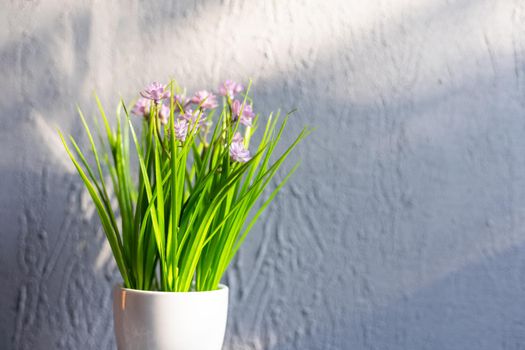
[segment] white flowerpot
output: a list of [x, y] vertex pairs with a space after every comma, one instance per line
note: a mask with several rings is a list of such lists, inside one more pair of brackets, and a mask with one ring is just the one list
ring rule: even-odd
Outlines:
[[201, 292], [155, 292], [134, 290], [116, 286], [113, 291], [114, 297], [113, 307], [115, 332], [118, 350], [220, 350], [223, 343], [227, 319], [228, 299], [228, 286], [220, 285], [218, 290]]

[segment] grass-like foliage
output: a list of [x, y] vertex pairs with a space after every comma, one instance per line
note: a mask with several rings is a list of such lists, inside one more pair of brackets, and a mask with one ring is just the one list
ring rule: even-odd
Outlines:
[[[63, 144], [91, 196], [126, 287], [135, 289], [185, 292], [191, 290], [204, 291], [216, 289], [228, 266], [257, 220], [296, 169], [298, 164], [279, 181], [275, 182], [275, 175], [292, 150], [310, 133], [306, 127], [281, 154], [274, 154], [289, 119], [289, 114], [281, 118], [276, 114], [265, 118], [263, 127], [259, 128], [259, 116], [253, 112], [251, 98], [241, 85], [228, 80], [218, 88], [223, 102], [219, 104], [215, 95], [206, 91], [200, 91], [187, 100], [173, 81], [166, 85], [154, 83], [146, 88], [130, 113], [121, 100], [117, 112], [116, 123], [110, 123], [100, 101], [96, 98], [102, 122], [96, 124], [95, 136], [79, 108], [79, 114], [90, 144], [89, 160], [72, 136], [68, 141], [60, 134]], [[141, 136], [135, 131], [130, 114], [138, 115], [143, 119]], [[253, 154], [249, 152], [251, 136], [259, 129], [261, 133], [259, 146], [252, 146]], [[271, 191], [264, 191], [270, 183], [274, 183]]]

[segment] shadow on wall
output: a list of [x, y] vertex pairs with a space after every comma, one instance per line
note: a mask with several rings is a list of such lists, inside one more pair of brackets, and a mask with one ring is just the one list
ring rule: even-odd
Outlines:
[[[81, 11], [69, 14], [59, 20], [44, 25], [33, 33], [24, 31], [20, 38], [8, 42], [0, 48], [0, 71], [10, 89], [5, 89], [0, 100], [2, 115], [0, 120], [2, 137], [0, 143], [4, 151], [0, 169], [2, 180], [1, 218], [3, 243], [0, 248], [0, 274], [5, 285], [1, 292], [0, 344], [3, 349], [67, 349], [80, 348], [91, 349], [112, 348], [113, 339], [111, 319], [99, 311], [111, 308], [110, 292], [97, 286], [116, 281], [113, 264], [107, 258], [96, 272], [92, 267], [105, 249], [104, 237], [96, 220], [92, 220], [93, 208], [86, 204], [86, 197], [77, 176], [70, 171], [58, 157], [64, 157], [55, 129], [60, 115], [67, 111], [73, 115], [75, 100], [84, 96], [84, 85], [89, 67], [86, 60], [90, 41], [91, 15]], [[65, 57], [64, 42], [72, 45], [74, 57]], [[66, 34], [66, 27], [70, 23], [72, 30]], [[78, 133], [80, 124], [72, 127]]]
[[[56, 7], [57, 16], [33, 11], [30, 17], [36, 16], [41, 20], [29, 23], [26, 17], [20, 19], [20, 25], [35, 28], [20, 31], [20, 36], [7, 39], [0, 49], [0, 71], [10, 89], [4, 89], [0, 100], [1, 116], [0, 144], [5, 151], [0, 166], [2, 178], [1, 218], [3, 243], [0, 247], [0, 275], [9, 287], [2, 289], [0, 307], [0, 345], [11, 349], [113, 349], [110, 289], [106, 287], [120, 281], [92, 205], [59, 142], [55, 127], [84, 139], [81, 125], [75, 117], [75, 102], [89, 107], [83, 110], [90, 116], [94, 104], [91, 95], [93, 87], [93, 68], [99, 66], [88, 60], [95, 54], [102, 62], [106, 62], [103, 52], [93, 50], [95, 13], [85, 4], [70, 9], [50, 4]], [[15, 19], [36, 4], [20, 4], [13, 4], [12, 15]], [[174, 9], [165, 6], [155, 10], [174, 19]], [[144, 11], [142, 20], [145, 28], [151, 20], [150, 11]], [[177, 2], [178, 7], [194, 2]]]
[[[525, 297], [523, 290], [525, 283], [525, 245], [512, 248], [495, 256], [487, 256], [484, 260], [465, 267], [411, 294], [407, 294], [383, 307], [373, 308], [370, 313], [364, 312], [345, 315], [337, 321], [344, 325], [337, 331], [315, 332], [304, 336], [296, 344], [306, 344], [307, 337], [310, 349], [325, 349], [329, 350], [342, 349], [458, 349], [522, 349], [525, 342], [523, 311], [525, 307]], [[297, 345], [290, 342], [281, 346], [278, 341], [272, 349], [279, 350], [298, 349]]]
[[523, 292], [525, 284], [525, 244], [508, 249], [494, 256], [487, 256], [477, 262], [452, 273], [411, 295], [405, 295], [387, 307], [378, 309], [370, 315], [365, 315], [359, 322], [372, 325], [366, 337], [380, 348], [399, 349], [522, 349], [525, 342], [523, 310], [525, 306], [525, 296]]
[[[485, 37], [486, 50], [447, 42], [477, 25], [467, 20], [465, 26], [457, 24], [483, 1], [460, 1], [458, 6], [402, 13], [388, 25], [377, 19], [368, 31], [351, 30], [334, 47], [300, 53], [290, 66], [271, 65], [271, 51], [266, 69], [273, 73], [257, 78], [255, 91], [260, 110], [267, 112], [276, 100], [286, 110], [299, 105], [301, 120], [292, 129], [307, 121], [320, 127], [297, 154], [305, 160], [296, 180], [277, 201], [275, 210], [268, 213], [226, 278], [232, 289], [232, 309], [227, 342], [227, 349], [435, 349], [519, 349], [524, 342], [525, 322], [520, 312], [525, 307], [523, 232], [525, 193], [525, 163], [521, 154], [525, 147], [523, 111], [523, 49], [517, 43], [512, 60], [494, 50], [497, 35], [475, 33], [473, 42]], [[88, 50], [91, 46], [93, 14], [86, 9], [5, 45], [0, 51], [0, 70], [17, 88], [3, 92], [1, 128], [16, 131], [0, 140], [0, 145], [9, 149], [20, 148], [21, 159], [14, 158], [0, 168], [7, 199], [13, 200], [2, 215], [3, 237], [0, 271], [8, 286], [1, 291], [0, 339], [8, 339], [8, 349], [113, 349], [109, 286], [118, 279], [90, 204], [76, 175], [61, 167], [62, 160], [45, 146], [50, 144], [39, 125], [61, 123], [61, 128], [79, 136], [82, 127], [63, 115], [76, 102], [92, 107]], [[179, 10], [158, 5], [140, 20], [147, 36], [164, 35], [164, 24], [178, 19]], [[56, 58], [67, 39], [72, 42], [74, 56], [62, 60], [72, 64], [64, 68]], [[72, 37], [61, 37], [70, 22], [74, 23]], [[203, 12], [206, 1], [187, 11]], [[41, 141], [39, 147], [20, 141], [30, 139]], [[146, 26], [162, 12], [164, 19]], [[432, 35], [447, 27], [446, 35]]]
[[[15, 258], [4, 267], [7, 277], [4, 281], [11, 287], [3, 289], [2, 296], [11, 292], [17, 294], [10, 300], [4, 300], [1, 306], [8, 311], [2, 321], [2, 329], [13, 332], [3, 339], [9, 342], [6, 349], [113, 349], [113, 337], [111, 311], [111, 292], [108, 287], [120, 281], [106, 241], [88, 195], [75, 174], [56, 174], [44, 168], [42, 173], [24, 173], [21, 182], [32, 190], [31, 194], [24, 193], [23, 212], [13, 218], [12, 229], [17, 231], [10, 248], [16, 247]], [[60, 189], [58, 194], [49, 188]], [[56, 217], [46, 218], [51, 212]], [[3, 176], [9, 176], [8, 172], [2, 171]]]
[[[299, 180], [290, 184], [286, 200], [277, 204], [278, 212], [268, 216], [270, 229], [254, 239], [264, 243], [260, 249], [256, 244], [241, 253], [242, 264], [228, 273], [234, 283], [244, 287], [255, 272], [258, 276], [249, 296], [237, 299], [228, 340], [229, 349], [294, 349], [461, 349], [472, 349], [518, 348], [525, 322], [519, 313], [524, 298], [510, 298], [524, 293], [525, 285], [514, 277], [522, 273], [525, 174], [523, 100], [524, 67], [523, 28], [518, 24], [500, 53], [496, 34], [469, 21], [467, 15], [485, 2], [462, 1], [459, 12], [435, 14], [442, 22], [430, 16], [409, 16], [405, 24], [374, 28], [369, 34], [340, 41], [338, 49], [283, 74], [281, 79], [260, 79], [256, 94], [269, 102], [274, 91], [286, 91], [279, 97], [284, 105], [299, 105], [322, 124], [300, 151], [304, 161]], [[473, 39], [462, 46], [462, 29], [470, 30]], [[516, 302], [516, 312], [504, 314]], [[461, 335], [472, 342], [461, 342]], [[512, 285], [508, 291], [500, 286]], [[451, 290], [461, 294], [446, 294]]]

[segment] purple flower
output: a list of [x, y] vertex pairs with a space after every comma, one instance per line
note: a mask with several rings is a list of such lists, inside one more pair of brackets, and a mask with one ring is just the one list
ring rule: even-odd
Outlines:
[[145, 98], [157, 102], [170, 96], [170, 91], [166, 90], [166, 86], [162, 84], [157, 82], [152, 82], [154, 83], [149, 84], [144, 91], [140, 92], [140, 95]]
[[230, 80], [226, 80], [224, 83], [219, 86], [219, 94], [223, 96], [227, 96], [231, 99], [233, 99], [235, 94], [240, 93], [245, 88], [240, 84]]
[[[235, 121], [239, 120], [241, 124], [245, 125], [246, 126], [252, 126], [252, 121], [255, 116], [255, 114], [251, 105], [246, 104], [242, 108], [242, 103], [238, 100], [234, 100], [231, 107], [232, 109], [232, 120]], [[242, 115], [240, 115], [241, 113], [241, 107], [242, 109]]]
[[145, 98], [139, 98], [135, 105], [133, 107], [131, 112], [136, 115], [141, 116], [147, 117], [149, 113], [150, 107], [150, 100], [149, 100]]
[[[140, 98], [133, 107], [131, 112], [136, 115], [141, 116], [147, 119], [150, 113], [150, 100], [145, 98]], [[160, 105], [159, 118], [161, 124], [165, 125], [168, 123], [170, 114], [170, 109], [169, 105], [165, 103], [161, 107]]]
[[174, 128], [176, 140], [177, 139], [181, 141], [184, 141], [186, 138], [188, 130], [188, 124], [187, 120], [178, 117], [174, 124]]
[[193, 110], [191, 109], [186, 109], [183, 114], [182, 112], [179, 117], [189, 122], [193, 122], [197, 119], [196, 118], [193, 113]]
[[169, 119], [170, 115], [170, 109], [169, 105], [165, 104], [163, 104], [160, 109], [159, 115], [159, 119], [161, 123], [161, 124], [165, 125], [168, 124]]
[[201, 91], [196, 92], [190, 101], [195, 104], [200, 105], [201, 108], [206, 109], [212, 109], [217, 107], [218, 105], [216, 96], [212, 93], [205, 90], [201, 90]]
[[195, 113], [192, 109], [186, 109], [185, 113], [180, 115], [179, 117], [185, 120], [190, 124], [192, 125], [198, 121], [197, 129], [198, 128], [199, 128], [205, 123], [206, 117], [204, 113], [200, 112]]
[[244, 143], [244, 139], [239, 132], [236, 132], [233, 138], [232, 139], [232, 143]]
[[190, 101], [186, 96], [181, 94], [182, 95], [175, 95], [175, 100], [174, 102], [176, 109], [180, 109], [179, 106], [179, 105], [184, 108]]
[[246, 149], [244, 145], [244, 140], [240, 134], [241, 133], [236, 133], [234, 136], [230, 145], [230, 156], [233, 161], [243, 163], [249, 161], [251, 158], [249, 150]]

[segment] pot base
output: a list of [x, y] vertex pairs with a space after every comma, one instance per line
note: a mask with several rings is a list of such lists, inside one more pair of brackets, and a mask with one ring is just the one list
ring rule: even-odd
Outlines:
[[114, 300], [113, 307], [115, 332], [118, 350], [220, 350], [223, 343], [227, 319], [228, 301], [228, 286], [220, 285], [218, 290], [201, 292], [156, 292], [127, 289], [117, 285], [113, 291]]

